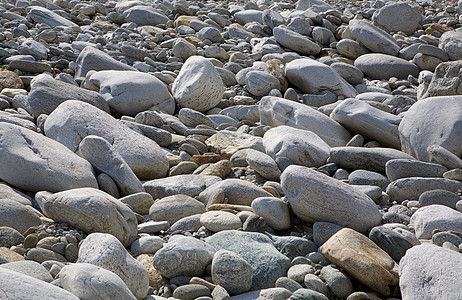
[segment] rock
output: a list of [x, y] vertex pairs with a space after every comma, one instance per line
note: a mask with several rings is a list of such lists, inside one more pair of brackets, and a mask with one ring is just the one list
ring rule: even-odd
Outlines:
[[434, 204], [444, 205], [453, 209], [456, 209], [456, 203], [461, 200], [459, 195], [453, 192], [445, 190], [436, 189], [434, 190], [426, 191], [419, 196], [419, 203], [421, 207], [428, 206]]
[[273, 89], [281, 90], [280, 83], [278, 79], [272, 75], [266, 72], [262, 71], [251, 71], [247, 73], [245, 79], [247, 88], [250, 93], [256, 96], [262, 97], [263, 96], [267, 96], [269, 92]]
[[[149, 74], [140, 72], [130, 71], [110, 70], [112, 71], [101, 71], [93, 73], [87, 80], [88, 83], [96, 88], [107, 102], [112, 109], [124, 115], [134, 116], [138, 113], [149, 109], [154, 106], [169, 114], [173, 114], [175, 110], [175, 101], [164, 83], [155, 77]], [[152, 97], [153, 93], [157, 96]]]
[[346, 128], [351, 132], [358, 133], [365, 137], [375, 140], [385, 146], [400, 149], [401, 145], [399, 140], [398, 127], [401, 118], [373, 107], [365, 102], [360, 100], [350, 99], [346, 99], [335, 108], [331, 114], [330, 117]]
[[41, 221], [37, 212], [30, 206], [24, 205], [13, 200], [7, 199], [0, 199], [0, 226], [5, 226], [10, 227], [20, 232], [20, 233], [24, 233], [30, 227], [40, 225]]
[[306, 105], [281, 98], [268, 96], [261, 99], [260, 104], [260, 116], [261, 124], [274, 127], [284, 125], [300, 129], [309, 130], [316, 134], [325, 142], [330, 146], [339, 146], [344, 145], [352, 138], [349, 132], [339, 124], [322, 113]]
[[395, 149], [378, 147], [374, 148], [358, 147], [335, 147], [331, 149], [329, 161], [338, 165], [339, 167], [350, 170], [361, 169], [377, 172], [384, 174], [385, 172], [385, 166], [387, 162], [393, 159], [414, 159], [409, 155]]
[[459, 269], [453, 267], [460, 263], [462, 256], [456, 252], [426, 243], [412, 248], [408, 251], [401, 261], [399, 268], [400, 282], [400, 288], [403, 299], [422, 299], [427, 297], [432, 298], [450, 299], [457, 298], [459, 294], [459, 290], [454, 288], [460, 283]]
[[174, 56], [186, 60], [191, 56], [196, 54], [196, 47], [192, 44], [182, 38], [177, 38], [174, 45], [172, 49], [173, 53]]
[[[39, 300], [48, 299], [75, 300], [80, 299], [73, 294], [54, 285], [21, 273], [4, 268], [0, 268], [0, 276], [2, 279], [2, 295], [10, 299], [22, 299]], [[18, 283], [21, 283], [21, 288], [18, 288]]]
[[[439, 97], [432, 97], [419, 101], [413, 105], [406, 113], [398, 128], [403, 151], [422, 161], [429, 161], [430, 157], [426, 147], [434, 145], [441, 146], [448, 150], [459, 157], [462, 155], [462, 149], [460, 141], [462, 138], [459, 127], [461, 123], [462, 108], [459, 104], [462, 96], [443, 96]], [[434, 110], [435, 105], [438, 105], [438, 110]]]
[[272, 197], [260, 197], [252, 200], [251, 206], [254, 212], [265, 220], [267, 224], [276, 230], [285, 230], [289, 229], [291, 224], [290, 217], [290, 212], [288, 204], [278, 198]]
[[418, 78], [420, 70], [419, 67], [412, 63], [403, 59], [391, 55], [375, 53], [373, 54], [365, 54], [357, 58], [354, 63], [355, 67], [359, 69], [368, 77], [372, 79], [390, 79], [391, 77], [395, 77], [399, 79], [406, 78], [410, 75], [414, 75], [413, 76]]
[[88, 235], [80, 247], [77, 263], [88, 263], [103, 268], [116, 274], [123, 280], [129, 289], [137, 299], [142, 299], [147, 296], [149, 280], [147, 272], [143, 265], [131, 256], [121, 243], [113, 235], [102, 233], [93, 233]]
[[343, 227], [333, 223], [325, 222], [315, 222], [313, 225], [313, 239], [317, 246], [321, 246], [323, 244], [333, 235], [337, 232], [341, 230]]
[[396, 56], [400, 50], [400, 48], [397, 44], [395, 39], [389, 34], [383, 30], [364, 20], [353, 20], [349, 22], [348, 28], [356, 39], [360, 43], [373, 52], [381, 53]]
[[286, 65], [286, 76], [289, 82], [295, 86], [304, 93], [319, 94], [321, 90], [328, 90], [339, 96], [344, 96], [345, 98], [354, 97], [358, 94], [356, 90], [336, 72], [331, 68], [329, 66], [312, 59], [296, 59]]
[[231, 157], [233, 154], [242, 149], [253, 149], [264, 153], [264, 149], [261, 137], [255, 136], [249, 134], [230, 131], [226, 130], [222, 130], [213, 135], [205, 141], [206, 146], [207, 144], [208, 149], [225, 157]]
[[262, 152], [251, 149], [243, 149], [235, 153], [230, 159], [232, 166], [238, 166], [233, 163], [233, 158], [239, 157], [240, 160], [244, 160], [245, 162], [243, 166], [247, 165], [261, 175], [266, 178], [270, 180], [278, 180], [281, 173], [278, 166], [273, 158], [267, 154]]
[[[386, 188], [390, 183], [390, 181], [383, 175], [379, 173], [365, 170], [356, 170], [352, 172], [349, 174], [348, 179], [350, 185], [369, 186], [376, 186], [383, 190], [387, 189]], [[381, 192], [380, 195], [381, 197]]]
[[109, 55], [102, 51], [90, 46], [86, 46], [80, 53], [76, 60], [76, 64], [75, 79], [83, 79], [90, 70], [98, 71], [107, 70], [121, 70], [136, 71], [136, 69], [122, 62], [118, 61]]
[[351, 281], [349, 277], [345, 274], [339, 270], [330, 266], [324, 266], [321, 270], [319, 277], [326, 282], [326, 284], [332, 292], [336, 297], [343, 298], [348, 297], [353, 291], [353, 286]]
[[0, 264], [1, 264], [18, 261], [23, 261], [25, 257], [5, 247], [0, 247]]
[[73, 151], [76, 151], [81, 141], [88, 135], [96, 135], [102, 137], [112, 144], [113, 148], [122, 156], [135, 174], [140, 180], [147, 179], [152, 179], [165, 176], [168, 171], [168, 162], [165, 154], [157, 144], [150, 139], [135, 132], [124, 125], [111, 116], [89, 104], [73, 100], [68, 100], [62, 104], [52, 113], [48, 117], [45, 123], [45, 134], [49, 137], [61, 143]]
[[[268, 288], [266, 289], [261, 289], [237, 295], [232, 297], [232, 300], [247, 300], [251, 299], [268, 300], [285, 300], [289, 298], [292, 294], [290, 291], [284, 288]], [[324, 300], [326, 299], [321, 299]]]
[[305, 55], [316, 55], [321, 51], [321, 47], [307, 38], [301, 34], [294, 31], [282, 25], [273, 29], [273, 33], [274, 37], [278, 43], [285, 47]]
[[430, 160], [434, 162], [439, 163], [444, 166], [450, 170], [454, 169], [458, 169], [462, 168], [462, 159], [461, 159], [456, 155], [449, 151], [443, 147], [436, 145], [432, 145], [426, 148], [430, 156]]
[[131, 249], [130, 247], [131, 253], [135, 256], [137, 256], [141, 254], [154, 254], [160, 249], [163, 247], [163, 239], [157, 236], [151, 236], [147, 235], [149, 236], [142, 236], [131, 244]]
[[32, 260], [37, 262], [40, 263], [50, 260], [61, 262], [67, 262], [67, 259], [62, 255], [49, 249], [41, 248], [36, 247], [38, 248], [33, 248], [28, 251], [25, 256], [26, 261], [27, 260]]
[[46, 60], [48, 57], [48, 50], [44, 45], [39, 42], [35, 41], [31, 39], [27, 39], [19, 46], [18, 50], [19, 54], [24, 55], [32, 55], [35, 59], [40, 60]]
[[305, 287], [311, 290], [313, 290], [322, 294], [326, 296], [326, 297], [330, 295], [330, 293], [329, 289], [325, 283], [317, 276], [313, 274], [307, 274], [306, 276], [305, 274], [304, 285]]
[[205, 273], [205, 268], [212, 262], [213, 256], [216, 251], [214, 248], [200, 240], [192, 237], [180, 236], [171, 237], [167, 244], [154, 255], [153, 265], [158, 272], [169, 279], [178, 276], [201, 276]]
[[372, 228], [369, 234], [369, 238], [375, 243], [383, 250], [389, 254], [391, 258], [392, 258], [398, 263], [405, 254], [407, 250], [414, 246], [405, 238], [405, 237], [389, 228], [382, 226], [379, 226]]
[[443, 62], [436, 67], [430, 82], [427, 88], [424, 92], [419, 98], [420, 99], [428, 98], [429, 97], [444, 96], [459, 95], [461, 90], [460, 83], [456, 79], [462, 67], [462, 63], [459, 61], [452, 61], [448, 62]]
[[39, 263], [34, 261], [25, 260], [23, 261], [18, 261], [6, 263], [0, 265], [1, 268], [5, 268], [16, 272], [21, 273], [46, 282], [52, 282], [53, 278], [49, 272], [44, 266]]
[[311, 289], [304, 289], [304, 288], [296, 291], [287, 299], [292, 300], [325, 300], [329, 299], [321, 293], [318, 292]]
[[0, 226], [0, 247], [4, 247], [9, 248], [12, 246], [18, 245], [24, 241], [24, 237], [20, 232], [15, 229], [11, 227], [5, 226]]
[[72, 99], [88, 103], [106, 112], [109, 112], [109, 106], [101, 95], [96, 92], [87, 90], [58, 80], [55, 80], [51, 77], [47, 75], [40, 75], [35, 77], [31, 84], [31, 91], [27, 98], [27, 103], [30, 108], [30, 113], [36, 118], [42, 114], [50, 114], [61, 104], [67, 100]]
[[135, 240], [137, 232], [137, 221], [134, 213], [125, 205], [105, 192], [92, 188], [81, 188], [61, 192], [46, 196], [43, 206], [43, 211], [46, 216], [57, 222], [64, 222], [69, 224], [88, 234], [96, 232], [109, 233], [118, 239], [123, 245], [127, 247]]
[[462, 233], [462, 213], [443, 205], [434, 204], [420, 208], [412, 215], [409, 225], [415, 229], [415, 236], [420, 239], [430, 239], [435, 229], [442, 231], [448, 231], [450, 230], [455, 232]]
[[205, 115], [193, 109], [187, 108], [181, 108], [178, 113], [178, 117], [179, 121], [183, 123], [185, 125], [191, 127], [195, 127], [202, 124], [208, 126], [214, 129], [214, 125], [212, 121]]
[[447, 170], [444, 166], [438, 164], [432, 163], [428, 163], [415, 160], [405, 159], [394, 159], [388, 161], [385, 166], [386, 170], [386, 175], [390, 181], [394, 181], [401, 178], [414, 177], [442, 177]]
[[281, 177], [281, 183], [284, 191], [295, 214], [304, 221], [312, 223], [320, 221], [334, 223], [344, 227], [349, 227], [364, 233], [370, 228], [380, 223], [381, 217], [376, 205], [368, 196], [348, 185], [319, 172], [305, 167], [297, 166], [289, 166], [283, 173]]
[[24, 89], [24, 84], [20, 77], [15, 73], [11, 71], [5, 71], [7, 70], [3, 71], [0, 71], [0, 91], [6, 88], [20, 89]]
[[224, 85], [218, 72], [210, 61], [205, 58], [198, 56], [190, 56], [183, 65], [173, 84], [172, 91], [173, 97], [180, 107], [191, 108], [201, 112], [204, 112], [216, 106], [220, 101], [224, 91]]
[[154, 26], [160, 24], [164, 24], [170, 19], [160, 11], [150, 6], [142, 5], [137, 5], [124, 11], [123, 14], [124, 18], [129, 22], [133, 22], [140, 26], [149, 25]]
[[78, 27], [78, 25], [74, 23], [52, 11], [43, 7], [37, 6], [29, 6], [27, 9], [27, 16], [32, 20], [37, 23], [43, 23], [53, 28], [58, 26], [69, 27]]
[[362, 71], [356, 67], [349, 64], [347, 63], [338, 62], [331, 64], [330, 67], [335, 71], [344, 79], [348, 82], [353, 85], [355, 85], [363, 83], [363, 79], [364, 75]]
[[146, 215], [149, 214], [149, 209], [154, 202], [154, 201], [151, 195], [145, 192], [138, 192], [140, 193], [136, 193], [120, 198], [119, 197], [119, 201], [128, 206], [135, 212], [142, 215]]
[[419, 6], [411, 6], [410, 3], [402, 2], [404, 3], [394, 3], [388, 4], [384, 6], [375, 12], [372, 18], [374, 24], [384, 29], [388, 32], [397, 32], [401, 31], [408, 35], [412, 34], [420, 27], [420, 23], [423, 16], [422, 15]]
[[234, 14], [235, 19], [239, 24], [244, 25], [251, 22], [263, 23], [262, 15], [262, 11], [259, 10], [249, 9], [248, 10], [240, 11]]
[[181, 194], [186, 195], [192, 197], [198, 196], [201, 192], [210, 186], [222, 180], [218, 176], [195, 175], [178, 175], [174, 176], [158, 179], [153, 180], [145, 182], [143, 185], [147, 193], [149, 193], [154, 199], [158, 199], [173, 195]]
[[440, 48], [446, 52], [447, 52], [450, 60], [454, 61], [462, 59], [462, 45], [460, 42], [462, 35], [460, 32], [454, 31], [443, 32], [439, 41], [439, 48]]
[[221, 211], [210, 211], [202, 214], [200, 218], [200, 222], [204, 227], [213, 232], [217, 232], [225, 230], [231, 230], [240, 228], [243, 225], [239, 217], [229, 212]]
[[265, 133], [263, 137], [263, 145], [267, 154], [274, 159], [281, 158], [287, 158], [295, 164], [310, 167], [318, 167], [324, 164], [329, 156], [330, 148], [318, 135], [308, 130], [303, 130], [283, 125], [272, 128]]
[[212, 275], [212, 279], [214, 283], [221, 286], [226, 289], [227, 292], [231, 294], [240, 294], [246, 292], [251, 288], [254, 270], [250, 264], [237, 254], [231, 251], [224, 250], [220, 250], [215, 253], [213, 258], [211, 271]]
[[227, 177], [232, 170], [230, 164], [228, 160], [221, 160], [217, 162], [210, 165], [200, 173], [200, 175], [219, 176], [217, 177], [223, 178], [223, 179]]
[[9, 63], [9, 67], [12, 69], [17, 70], [15, 69], [20, 70], [24, 72], [37, 73], [49, 72], [50, 73], [52, 72], [52, 68], [48, 63], [42, 62], [38, 62], [26, 60], [19, 59], [13, 61]]
[[285, 275], [290, 265], [290, 260], [279, 252], [273, 245], [272, 241], [264, 234], [252, 232], [244, 232], [233, 230], [229, 230], [219, 232], [207, 238], [205, 242], [214, 247], [218, 250], [222, 249], [234, 252], [245, 260], [254, 269], [252, 283], [250, 290], [255, 290], [274, 286], [277, 279]]
[[200, 296], [202, 296], [206, 297], [211, 295], [210, 291], [207, 287], [200, 284], [186, 284], [188, 285], [183, 285], [176, 288], [173, 293], [173, 296], [178, 299], [183, 300], [192, 300], [200, 298], [203, 298]]
[[321, 251], [330, 261], [346, 270], [351, 275], [363, 284], [376, 291], [384, 295], [393, 295], [398, 284], [398, 266], [389, 255], [368, 238], [352, 229], [344, 228], [335, 234], [325, 243], [320, 247]]
[[366, 49], [360, 44], [356, 41], [349, 39], [344, 38], [337, 42], [336, 48], [339, 53], [341, 55], [351, 59], [355, 59], [359, 57], [364, 54], [368, 53], [368, 50]]
[[60, 282], [62, 287], [66, 290], [77, 296], [81, 299], [116, 299], [120, 298], [133, 300], [136, 299], [122, 279], [112, 272], [94, 265], [86, 263], [79, 263], [65, 266], [59, 273]]
[[462, 188], [462, 182], [457, 181], [443, 178], [435, 178], [413, 177], [407, 177], [409, 178], [404, 178], [394, 181], [387, 187], [386, 192], [389, 197], [391, 201], [401, 202], [407, 199], [412, 200], [418, 200], [421, 194], [427, 191], [438, 189], [448, 190], [449, 191], [456, 192], [457, 190]]
[[199, 201], [189, 196], [180, 194], [169, 196], [156, 200], [150, 208], [149, 213], [151, 220], [156, 221], [167, 221], [172, 224], [184, 217], [206, 212], [205, 211], [205, 206]]

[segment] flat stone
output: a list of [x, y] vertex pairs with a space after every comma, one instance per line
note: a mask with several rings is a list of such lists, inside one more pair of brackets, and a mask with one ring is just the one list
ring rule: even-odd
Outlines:
[[373, 52], [381, 53], [396, 56], [400, 50], [400, 47], [396, 44], [396, 40], [389, 34], [383, 30], [377, 27], [365, 20], [353, 20], [349, 22], [348, 28], [353, 36], [362, 44], [367, 48]]
[[160, 24], [165, 24], [169, 19], [163, 12], [154, 8], [150, 6], [142, 5], [136, 5], [124, 11], [123, 14], [124, 18], [129, 22], [135, 22], [138, 26], [150, 25], [154, 26]]
[[366, 76], [372, 79], [388, 79], [392, 77], [395, 77], [399, 79], [407, 78], [410, 74], [411, 76], [418, 77], [420, 71], [419, 67], [411, 62], [405, 60], [391, 55], [375, 53], [373, 54], [365, 54], [357, 58], [354, 63], [355, 67], [359, 68]]
[[143, 185], [147, 193], [149, 193], [154, 199], [158, 199], [173, 195], [181, 194], [186, 195], [192, 197], [198, 196], [201, 192], [210, 186], [222, 180], [218, 176], [196, 175], [177, 175], [175, 176], [147, 181]]
[[48, 270], [44, 266], [37, 262], [28, 260], [19, 261], [1, 264], [0, 268], [4, 268], [21, 273], [46, 282], [52, 282], [53, 278]]
[[183, 300], [190, 300], [199, 299], [206, 296], [208, 299], [211, 293], [210, 290], [206, 287], [202, 285], [198, 284], [186, 284], [188, 285], [183, 285], [176, 288], [173, 293], [173, 296], [178, 299]]
[[454, 231], [462, 234], [462, 213], [443, 205], [434, 204], [420, 208], [412, 215], [409, 225], [415, 229], [415, 236], [420, 239], [430, 239], [435, 229], [442, 231]]
[[264, 153], [264, 149], [261, 137], [254, 136], [249, 134], [230, 131], [226, 130], [222, 130], [213, 135], [205, 141], [206, 146], [207, 144], [208, 149], [225, 157], [231, 157], [233, 154], [242, 149], [253, 149]]
[[374, 24], [384, 29], [388, 32], [397, 32], [401, 31], [408, 35], [412, 34], [420, 27], [420, 23], [423, 16], [422, 15], [419, 6], [408, 3], [392, 3], [384, 6], [375, 12], [372, 18]]
[[65, 18], [50, 10], [43, 7], [37, 6], [29, 6], [27, 9], [27, 16], [35, 22], [38, 23], [43, 23], [48, 25], [54, 28], [58, 26], [71, 27], [78, 27], [78, 25]]
[[206, 212], [204, 204], [197, 200], [189, 196], [185, 195], [178, 194], [178, 195], [167, 196], [167, 197], [156, 200], [150, 208], [149, 213], [151, 220], [156, 221], [167, 221], [172, 224], [184, 217]]
[[304, 36], [282, 25], [281, 25], [273, 29], [274, 37], [278, 43], [285, 47], [305, 55], [316, 55], [321, 51], [321, 47], [315, 43]]
[[414, 177], [443, 177], [443, 175], [447, 170], [447, 168], [439, 164], [423, 162], [415, 160], [407, 159], [394, 159], [388, 161], [385, 166], [386, 170], [386, 175], [390, 181], [394, 181], [401, 178]]
[[389, 228], [382, 226], [378, 226], [371, 229], [369, 234], [369, 238], [379, 246], [383, 250], [389, 254], [391, 258], [392, 258], [398, 263], [405, 254], [407, 250], [414, 246], [405, 237]]
[[13, 200], [7, 199], [0, 199], [0, 226], [5, 226], [10, 227], [20, 232], [20, 233], [24, 233], [30, 227], [40, 225], [41, 221], [36, 211], [30, 206], [24, 205]]
[[217, 232], [225, 230], [231, 230], [240, 228], [243, 225], [239, 217], [229, 212], [221, 211], [209, 211], [202, 214], [200, 218], [200, 222], [204, 227], [213, 232]]
[[349, 39], [343, 38], [337, 43], [336, 48], [337, 50], [341, 55], [351, 59], [355, 59], [364, 54], [368, 53], [368, 50], [366, 49], [360, 44], [356, 41]]
[[453, 192], [445, 190], [435, 189], [437, 190], [433, 190], [427, 191], [423, 193], [419, 196], [419, 203], [421, 207], [422, 207], [434, 204], [444, 205], [453, 209], [456, 209], [456, 203], [461, 200], [460, 196]]

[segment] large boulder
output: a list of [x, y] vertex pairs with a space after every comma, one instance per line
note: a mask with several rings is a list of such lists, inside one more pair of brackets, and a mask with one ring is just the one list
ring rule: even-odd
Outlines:
[[29, 6], [26, 10], [28, 14], [27, 16], [32, 20], [37, 23], [44, 23], [53, 28], [58, 26], [71, 27], [78, 27], [78, 25], [73, 22], [50, 10], [43, 7], [37, 6]]
[[397, 44], [395, 39], [389, 34], [385, 31], [377, 27], [365, 20], [351, 20], [349, 23], [348, 28], [356, 39], [360, 43], [373, 52], [382, 53], [391, 55], [396, 56], [400, 50], [400, 46]]
[[68, 100], [59, 106], [53, 113], [49, 115], [44, 125], [45, 133], [47, 136], [59, 142], [73, 151], [77, 150], [80, 143], [86, 136], [91, 135], [99, 136], [107, 140], [124, 159], [140, 180], [145, 179], [151, 179], [163, 177], [167, 174], [168, 166], [166, 155], [158, 145], [152, 140], [132, 130], [108, 114], [87, 103], [73, 100]]
[[410, 75], [418, 78], [420, 70], [418, 66], [413, 63], [403, 59], [391, 55], [376, 53], [371, 54], [366, 54], [362, 55], [355, 60], [354, 65], [364, 73], [368, 77], [371, 79], [390, 79], [391, 77], [395, 77], [401, 79], [406, 79]]
[[462, 33], [458, 31], [450, 31], [443, 33], [439, 41], [439, 48], [440, 48], [447, 52], [450, 60], [461, 60], [462, 58], [462, 44], [461, 40], [462, 36]]
[[425, 206], [418, 209], [412, 216], [410, 222], [410, 226], [414, 228], [416, 237], [422, 239], [431, 239], [434, 230], [445, 231], [453, 231], [462, 234], [462, 213], [443, 205], [433, 204], [434, 205]]
[[429, 84], [424, 94], [418, 99], [420, 100], [424, 98], [440, 96], [446, 96], [457, 95], [461, 94], [462, 88], [462, 84], [459, 79], [459, 74], [462, 68], [462, 60], [457, 61], [443, 62], [437, 66]]
[[375, 12], [372, 18], [374, 24], [384, 29], [390, 33], [395, 33], [401, 31], [408, 35], [412, 34], [420, 27], [420, 23], [423, 17], [420, 10], [420, 6], [413, 6], [406, 2], [402, 2], [400, 3], [391, 3], [386, 5]]
[[31, 206], [21, 204], [13, 200], [7, 199], [0, 199], [0, 226], [5, 226], [10, 227], [22, 233], [26, 232], [29, 227], [41, 225], [41, 221], [38, 214], [34, 210]]
[[297, 216], [305, 222], [328, 222], [337, 224], [343, 227], [347, 227], [352, 228], [360, 232], [365, 232], [372, 227], [379, 225], [381, 221], [381, 215], [376, 205], [373, 200], [363, 193], [351, 186], [338, 180], [306, 167], [298, 166], [290, 166], [286, 168], [281, 177], [281, 184], [292, 209]]

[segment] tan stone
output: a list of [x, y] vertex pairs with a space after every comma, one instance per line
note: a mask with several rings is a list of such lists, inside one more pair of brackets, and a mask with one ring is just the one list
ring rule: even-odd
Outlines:
[[11, 71], [0, 71], [0, 90], [2, 90], [5, 88], [20, 89], [24, 89], [24, 85], [23, 82], [19, 76], [15, 73]]
[[271, 59], [265, 62], [268, 68], [268, 72], [279, 80], [281, 88], [283, 92], [289, 87], [288, 82], [285, 76], [284, 67], [284, 63], [278, 59]]
[[327, 241], [320, 248], [323, 255], [336, 265], [344, 269], [361, 283], [382, 294], [388, 296], [393, 295], [398, 289], [399, 278], [398, 275], [398, 266], [390, 256], [367, 237], [354, 230], [348, 228], [344, 228], [336, 233]]
[[182, 15], [184, 16], [180, 16], [175, 20], [174, 25], [176, 27], [181, 26], [179, 25], [184, 25], [189, 26], [190, 22], [193, 20], [199, 20], [199, 18], [195, 16], [188, 16]]
[[231, 166], [229, 160], [220, 160], [220, 161], [209, 166], [200, 173], [200, 175], [206, 175], [217, 176], [224, 179], [231, 171]]
[[431, 35], [432, 32], [435, 31], [442, 33], [444, 33], [448, 31], [452, 31], [453, 29], [444, 25], [437, 23], [432, 23], [425, 31], [425, 33]]
[[252, 208], [249, 206], [242, 205], [226, 204], [212, 204], [206, 209], [209, 211], [219, 210], [226, 209], [230, 209], [238, 211], [248, 211], [253, 212]]
[[165, 278], [154, 268], [153, 263], [153, 255], [143, 254], [140, 255], [135, 258], [145, 267], [145, 268], [148, 272], [149, 278], [149, 286], [150, 286], [156, 290], [158, 290], [165, 284], [169, 281]]
[[190, 160], [190, 161], [195, 163], [199, 165], [201, 165], [209, 163], [215, 163], [221, 160], [226, 159], [225, 157], [218, 155], [193, 155]]
[[11, 262], [20, 261], [24, 260], [24, 257], [21, 255], [5, 247], [0, 247], [0, 264], [8, 263]]

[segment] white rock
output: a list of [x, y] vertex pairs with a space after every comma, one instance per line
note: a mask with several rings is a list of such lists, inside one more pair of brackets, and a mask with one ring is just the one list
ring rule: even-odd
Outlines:
[[415, 5], [411, 5], [407, 2], [402, 2], [400, 3], [391, 3], [386, 5], [375, 12], [372, 18], [374, 24], [384, 29], [388, 32], [395, 32], [401, 31], [408, 35], [412, 34], [420, 27], [419, 23], [421, 22], [422, 17], [421, 11], [419, 6]]
[[304, 36], [281, 25], [273, 29], [274, 38], [276, 39], [278, 43], [285, 47], [305, 55], [316, 55], [321, 51], [321, 47]]
[[433, 204], [434, 205], [425, 206], [418, 209], [412, 216], [410, 222], [410, 227], [414, 228], [416, 237], [420, 239], [431, 239], [433, 230], [437, 229], [441, 231], [455, 231], [462, 234], [462, 213], [443, 205]]
[[137, 256], [141, 254], [154, 254], [160, 249], [163, 247], [163, 240], [161, 237], [157, 236], [151, 236], [147, 235], [149, 236], [142, 236], [131, 244], [131, 248], [130, 249], [133, 255]]
[[229, 212], [221, 211], [209, 211], [202, 214], [200, 218], [200, 223], [204, 226], [209, 230], [215, 232], [226, 230], [231, 230], [240, 228], [243, 225], [239, 217]]
[[160, 11], [150, 6], [144, 5], [137, 5], [124, 11], [123, 15], [126, 20], [130, 22], [134, 22], [140, 26], [146, 25], [150, 25], [154, 26], [160, 24], [164, 24], [170, 19]]
[[253, 200], [251, 206], [254, 212], [265, 220], [267, 224], [276, 230], [285, 230], [289, 229], [291, 224], [290, 217], [290, 211], [289, 207], [287, 203], [278, 198], [272, 197], [260, 197]]

